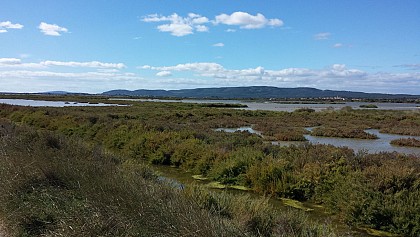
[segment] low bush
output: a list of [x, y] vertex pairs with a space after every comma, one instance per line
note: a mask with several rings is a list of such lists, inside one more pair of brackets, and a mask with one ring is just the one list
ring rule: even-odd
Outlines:
[[390, 144], [400, 146], [420, 147], [420, 140], [413, 138], [403, 138], [399, 139], [393, 140], [390, 142]]

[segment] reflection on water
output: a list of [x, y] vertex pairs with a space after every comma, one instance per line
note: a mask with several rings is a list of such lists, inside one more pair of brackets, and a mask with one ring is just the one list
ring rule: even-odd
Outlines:
[[[401, 153], [408, 154], [420, 155], [420, 148], [416, 147], [408, 147], [396, 146], [389, 144], [393, 140], [403, 138], [415, 138], [420, 140], [420, 136], [412, 136], [389, 134], [380, 133], [378, 129], [367, 129], [366, 132], [376, 135], [379, 139], [360, 139], [348, 138], [326, 137], [307, 135], [303, 136], [310, 142], [314, 144], [322, 144], [331, 145], [339, 147], [348, 147], [352, 149], [356, 152], [361, 151], [365, 151], [369, 153], [390, 152], [397, 152]], [[228, 132], [232, 133], [238, 131], [245, 131], [256, 134], [262, 136], [262, 132], [252, 129], [252, 127], [240, 127], [238, 128], [223, 128], [213, 129], [216, 131], [221, 131]], [[301, 141], [273, 141], [272, 144], [277, 145], [283, 146], [298, 145], [305, 143]], [[310, 132], [313, 128], [305, 128]]]
[[[360, 106], [361, 105], [373, 104], [372, 103], [362, 102], [345, 102], [334, 104], [311, 103], [309, 102], [306, 104], [300, 102], [292, 103], [289, 101], [284, 103], [278, 102], [272, 102], [268, 101], [264, 102], [255, 102], [235, 100], [208, 100], [192, 99], [172, 100], [150, 99], [136, 99], [116, 98], [112, 98], [109, 100], [141, 101], [139, 102], [172, 102], [193, 103], [197, 103], [201, 104], [206, 103], [215, 103], [236, 104], [240, 104], [247, 105], [247, 108], [239, 108], [237, 109], [252, 110], [284, 111], [291, 112], [297, 109], [304, 108], [310, 108], [316, 111], [329, 110], [338, 110], [344, 107], [349, 106], [354, 109], [361, 109]], [[374, 103], [378, 108], [375, 110], [403, 110], [420, 111], [419, 104], [405, 103]]]
[[15, 99], [0, 99], [0, 104], [6, 104], [22, 106], [44, 107], [58, 107], [79, 106], [127, 106], [125, 105], [112, 104], [98, 103], [81, 103], [75, 102], [55, 101], [35, 100]]
[[379, 139], [361, 139], [345, 138], [325, 137], [321, 137], [308, 135], [304, 135], [307, 140], [312, 143], [317, 144], [328, 144], [336, 146], [345, 146], [350, 148], [356, 151], [367, 151], [368, 153], [389, 152], [393, 152], [395, 151], [400, 153], [420, 155], [420, 148], [414, 147], [407, 147], [395, 146], [390, 144], [391, 140], [403, 138], [413, 138], [420, 139], [420, 136], [411, 136], [388, 134], [381, 133], [376, 129], [370, 129], [364, 131], [376, 135]]
[[256, 134], [261, 136], [263, 134], [259, 131], [255, 130], [251, 127], [241, 127], [237, 128], [218, 128], [213, 130], [216, 131], [221, 131], [231, 133], [239, 131], [240, 132], [246, 131], [250, 133]]

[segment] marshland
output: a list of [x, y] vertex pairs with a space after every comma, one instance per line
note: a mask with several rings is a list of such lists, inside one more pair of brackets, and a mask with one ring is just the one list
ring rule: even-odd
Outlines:
[[[115, 104], [127, 106], [101, 106], [41, 107], [0, 105], [1, 128], [1, 175], [0, 216], [9, 232], [19, 236], [95, 235], [114, 236], [364, 236], [368, 233], [385, 236], [417, 236], [420, 232], [420, 153], [377, 152], [355, 151], [348, 147], [304, 142], [281, 147], [272, 142], [305, 141], [308, 134], [314, 137], [323, 136], [370, 140], [376, 139], [366, 129], [376, 129], [380, 132], [414, 137], [420, 135], [420, 112], [413, 110], [402, 111], [342, 108], [318, 111], [298, 110], [293, 112], [240, 109], [199, 103], [132, 101], [116, 101], [106, 97], [72, 97], [64, 100]], [[222, 129], [248, 127], [260, 132], [256, 134], [248, 131], [228, 132]], [[63, 100], [58, 96], [52, 100]]]

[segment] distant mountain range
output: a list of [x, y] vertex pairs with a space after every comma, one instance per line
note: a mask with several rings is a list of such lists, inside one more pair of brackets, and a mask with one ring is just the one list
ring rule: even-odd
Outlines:
[[395, 94], [370, 93], [347, 91], [321, 90], [320, 89], [304, 87], [294, 88], [282, 88], [266, 86], [251, 86], [249, 87], [233, 87], [211, 88], [184, 89], [178, 90], [145, 90], [141, 89], [132, 91], [128, 90], [113, 90], [102, 93], [102, 95], [113, 96], [128, 96], [151, 97], [163, 97], [186, 98], [202, 98], [225, 99], [242, 98], [240, 99], [251, 98], [285, 98], [289, 99], [294, 98], [330, 98], [334, 97], [349, 98], [376, 99], [390, 99], [409, 98], [411, 99], [420, 98], [420, 95]]

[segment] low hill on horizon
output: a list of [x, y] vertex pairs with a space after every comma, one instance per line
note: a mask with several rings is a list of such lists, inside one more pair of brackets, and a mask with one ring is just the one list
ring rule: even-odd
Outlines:
[[282, 88], [266, 86], [250, 86], [248, 87], [232, 87], [210, 88], [185, 89], [175, 90], [148, 90], [142, 89], [130, 91], [131, 90], [113, 90], [102, 93], [102, 95], [113, 96], [128, 96], [151, 97], [163, 97], [186, 98], [201, 98], [224, 99], [231, 99], [235, 98], [239, 99], [256, 98], [283, 98], [287, 99], [298, 98], [326, 98], [339, 97], [343, 98], [382, 99], [390, 99], [409, 98], [411, 99], [420, 98], [420, 95], [398, 94], [371, 93], [347, 91], [322, 90], [308, 87], [288, 88]]

